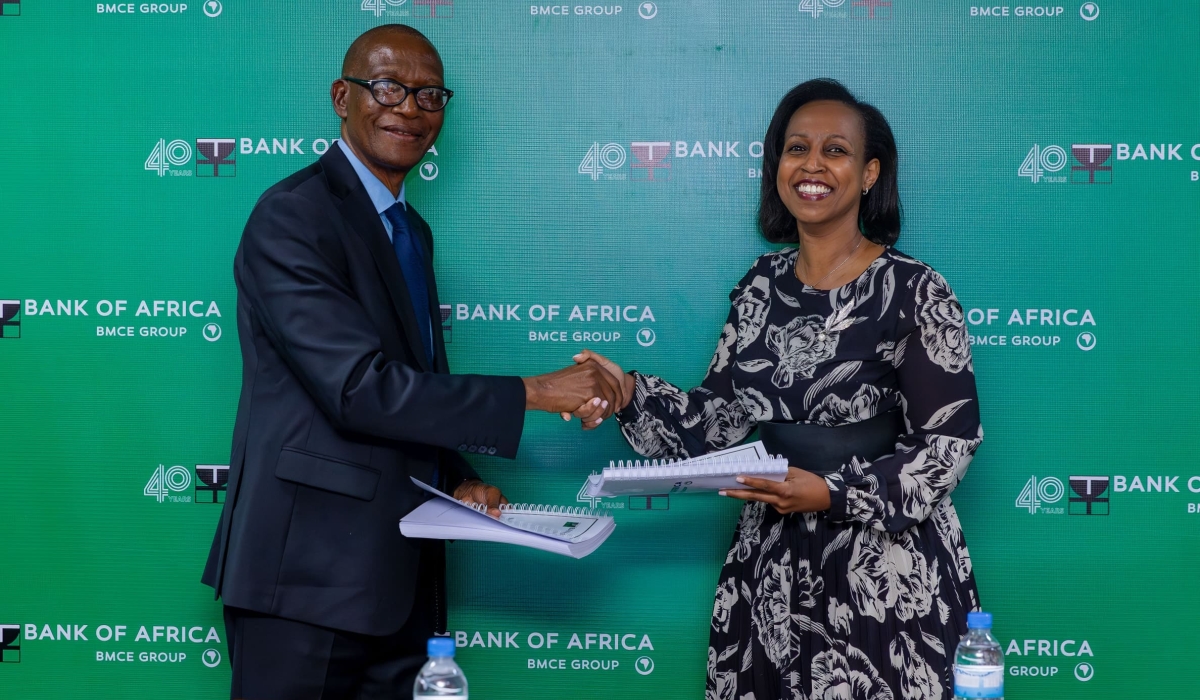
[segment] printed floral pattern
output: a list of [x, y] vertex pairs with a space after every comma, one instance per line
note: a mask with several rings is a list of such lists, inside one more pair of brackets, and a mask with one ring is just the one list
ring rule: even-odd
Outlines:
[[809, 417], [810, 421], [824, 425], [833, 426], [865, 420], [873, 417], [877, 414], [880, 401], [884, 394], [874, 386], [863, 384], [847, 399], [843, 399], [835, 393], [829, 392], [811, 412]]
[[969, 335], [964, 324], [964, 312], [942, 275], [930, 270], [917, 281], [915, 295], [921, 331], [921, 340], [930, 360], [949, 372], [958, 373], [971, 364]]
[[949, 694], [949, 657], [965, 626], [966, 611], [979, 608], [969, 551], [950, 496], [963, 478], [983, 437], [963, 311], [943, 278], [924, 264], [889, 248], [853, 282], [828, 292], [803, 285], [791, 273], [796, 250], [764, 255], [733, 290], [729, 315], [702, 385], [686, 392], [655, 376], [635, 373], [635, 399], [617, 418], [632, 448], [649, 457], [686, 457], [729, 447], [747, 437], [759, 422], [801, 420], [835, 427], [864, 420], [891, 410], [901, 411], [906, 429], [892, 455], [859, 455], [825, 478], [832, 504], [828, 512], [783, 515], [759, 502], [745, 504], [719, 580], [710, 634], [707, 700], [945, 700]]
[[837, 347], [838, 335], [835, 331], [826, 332], [825, 317], [813, 315], [793, 318], [783, 327], [771, 325], [767, 331], [766, 345], [779, 359], [771, 379], [774, 386], [781, 389], [791, 387], [796, 379], [812, 379], [814, 367], [820, 363], [833, 357]]
[[730, 351], [733, 344], [737, 338], [737, 332], [732, 324], [727, 323], [724, 327], [715, 352], [709, 367], [708, 373], [720, 373], [728, 366], [730, 357]]
[[711, 624], [714, 629], [728, 633], [731, 609], [738, 601], [738, 595], [736, 581], [731, 577], [723, 584], [718, 587]]
[[771, 302], [769, 284], [767, 278], [762, 276], [757, 276], [733, 301], [738, 320], [736, 329], [737, 341], [737, 351], [742, 351], [758, 337], [762, 329], [769, 311]]
[[811, 667], [813, 700], [893, 700], [893, 694], [867, 655], [849, 644], [844, 644], [818, 654], [813, 659]]
[[730, 551], [730, 558], [727, 563], [734, 557], [740, 562], [745, 562], [750, 556], [754, 548], [760, 541], [760, 530], [765, 512], [766, 505], [760, 501], [746, 504], [742, 511], [734, 547]]

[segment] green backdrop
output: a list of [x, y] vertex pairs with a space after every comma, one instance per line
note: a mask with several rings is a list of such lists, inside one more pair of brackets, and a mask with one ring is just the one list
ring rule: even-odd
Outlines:
[[[442, 51], [454, 96], [436, 150], [408, 180], [408, 194], [434, 226], [451, 361], [457, 371], [528, 374], [556, 369], [584, 345], [688, 387], [702, 378], [728, 306], [727, 291], [767, 246], [754, 229], [762, 135], [779, 96], [804, 78], [835, 76], [885, 112], [898, 136], [906, 220], [899, 248], [936, 266], [952, 283], [969, 315], [987, 439], [956, 496], [985, 604], [1006, 650], [1008, 698], [1187, 697], [1195, 684], [1183, 672], [1200, 646], [1197, 539], [1200, 474], [1189, 449], [1197, 431], [1200, 181], [1200, 16], [1192, 3], [1120, 0], [1036, 6], [972, 6], [958, 0], [730, 0], [555, 5], [469, 0], [217, 0], [146, 4], [11, 0], [0, 3], [0, 241], [0, 439], [2, 698], [222, 698], [230, 676], [219, 605], [198, 581], [220, 507], [239, 381], [231, 260], [249, 210], [264, 188], [312, 161], [338, 133], [327, 91], [352, 37], [376, 23], [407, 22], [427, 33]], [[714, 584], [736, 517], [736, 503], [704, 496], [600, 500], [620, 525], [605, 547], [581, 562], [503, 546], [459, 542], [450, 547], [452, 626], [476, 698], [700, 697]], [[478, 470], [516, 500], [574, 505], [585, 474], [632, 454], [612, 425], [588, 435], [550, 415], [530, 415], [517, 462], [478, 458]]]

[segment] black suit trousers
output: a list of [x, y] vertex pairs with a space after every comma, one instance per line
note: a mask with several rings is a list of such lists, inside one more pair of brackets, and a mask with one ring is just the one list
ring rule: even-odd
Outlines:
[[426, 660], [426, 642], [434, 634], [438, 618], [435, 576], [423, 569], [442, 570], [441, 551], [427, 547], [422, 550], [412, 612], [401, 629], [389, 635], [375, 636], [342, 631], [229, 606], [224, 608], [229, 655], [232, 668], [231, 699], [236, 700], [394, 700], [411, 698], [416, 675]]

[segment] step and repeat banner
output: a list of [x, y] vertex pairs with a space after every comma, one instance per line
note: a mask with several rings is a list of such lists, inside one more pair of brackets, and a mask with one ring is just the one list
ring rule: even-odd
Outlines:
[[[378, 23], [411, 23], [440, 47], [453, 97], [439, 142], [408, 180], [408, 194], [435, 229], [443, 327], [455, 371], [530, 375], [562, 367], [583, 346], [688, 387], [703, 377], [727, 311], [729, 290], [767, 245], [754, 229], [764, 134], [777, 99], [803, 79], [832, 76], [884, 111], [898, 136], [906, 222], [898, 248], [939, 268], [958, 292], [970, 326], [987, 440], [955, 495], [984, 601], [1006, 653], [1008, 698], [1114, 698], [1192, 694], [1187, 667], [1199, 646], [1200, 472], [1191, 448], [1200, 427], [1196, 272], [1200, 264], [1200, 15], [1191, 3], [1089, 2], [1060, 5], [973, 5], [963, 0], [667, 0], [579, 5], [467, 0], [192, 0], [166, 3], [3, 0], [0, 25], [4, 109], [0, 110], [0, 511], [0, 694], [3, 698], [227, 698], [229, 670], [220, 606], [198, 581], [224, 497], [240, 369], [231, 263], [244, 222], [261, 191], [326, 152], [339, 129], [327, 95], [351, 39]], [[450, 624], [476, 698], [702, 697], [714, 585], [737, 518], [737, 504], [711, 495], [590, 500], [578, 493], [587, 473], [633, 455], [612, 424], [588, 435], [546, 414], [530, 415], [516, 462], [472, 456], [480, 472], [514, 500], [607, 508], [619, 526], [605, 547], [583, 561], [475, 542], [450, 545]]]

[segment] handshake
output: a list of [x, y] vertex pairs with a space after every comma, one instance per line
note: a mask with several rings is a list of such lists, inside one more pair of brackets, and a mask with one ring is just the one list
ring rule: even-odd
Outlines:
[[600, 354], [586, 349], [573, 357], [576, 364], [554, 372], [523, 379], [526, 391], [526, 410], [540, 410], [560, 414], [567, 422], [573, 416], [581, 419], [584, 431], [594, 429], [606, 418], [625, 407], [633, 397], [635, 381], [633, 377], [625, 374], [618, 365]]

